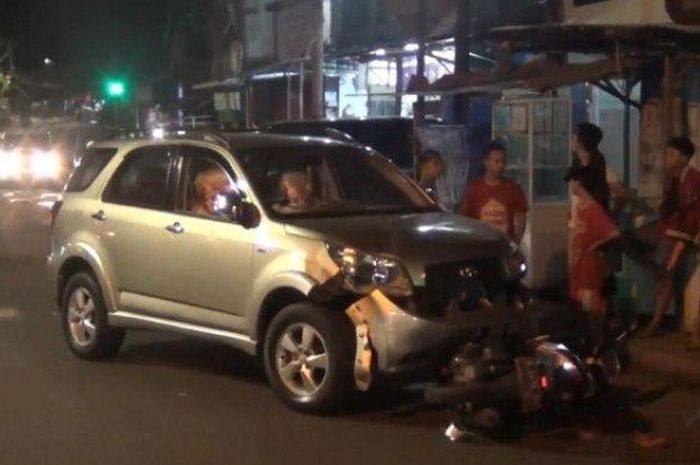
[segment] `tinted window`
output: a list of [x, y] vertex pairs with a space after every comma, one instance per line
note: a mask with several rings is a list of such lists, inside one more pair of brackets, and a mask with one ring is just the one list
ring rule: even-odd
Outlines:
[[115, 155], [118, 150], [109, 148], [111, 149], [88, 149], [78, 160], [77, 165], [74, 169], [66, 185], [66, 192], [79, 192], [83, 191], [89, 187], [104, 168]]
[[364, 149], [344, 146], [290, 147], [256, 149], [239, 153], [248, 176], [268, 212], [275, 216], [326, 216], [403, 213], [434, 211], [437, 207], [412, 181], [386, 159], [375, 152], [371, 153]]
[[155, 209], [165, 209], [167, 204], [170, 169], [172, 157], [169, 147], [147, 147], [142, 149], [138, 149], [129, 154], [112, 179], [103, 197], [105, 202]]

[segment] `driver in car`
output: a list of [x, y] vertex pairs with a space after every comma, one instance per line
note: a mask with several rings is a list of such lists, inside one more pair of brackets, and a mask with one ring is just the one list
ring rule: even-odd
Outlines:
[[284, 196], [284, 201], [275, 205], [274, 208], [278, 213], [297, 213], [307, 211], [317, 206], [318, 202], [312, 195], [313, 188], [310, 177], [306, 173], [299, 171], [285, 173], [282, 177], [280, 182], [281, 190]]
[[190, 207], [190, 211], [198, 215], [207, 216], [218, 216], [222, 213], [217, 207], [217, 200], [219, 196], [228, 192], [232, 189], [230, 178], [222, 169], [217, 167], [206, 170], [197, 175], [194, 183], [195, 193], [196, 197]]

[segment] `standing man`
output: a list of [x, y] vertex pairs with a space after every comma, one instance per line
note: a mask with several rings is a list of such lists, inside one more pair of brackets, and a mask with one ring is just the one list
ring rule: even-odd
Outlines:
[[661, 282], [658, 290], [656, 311], [650, 324], [645, 330], [645, 335], [652, 336], [657, 332], [674, 296], [674, 289], [682, 293], [688, 283], [684, 271], [684, 264], [690, 245], [694, 241], [698, 226], [697, 213], [700, 208], [700, 173], [689, 164], [695, 153], [695, 146], [688, 137], [677, 137], [668, 142], [665, 154], [665, 161], [667, 177], [665, 184], [663, 201], [660, 209], [662, 230], [666, 240], [666, 266], [670, 276]]
[[505, 147], [497, 142], [491, 142], [485, 152], [484, 163], [486, 172], [484, 176], [476, 180], [466, 188], [460, 208], [460, 214], [482, 221], [501, 231], [519, 246], [525, 232], [527, 216], [529, 209], [526, 196], [522, 188], [514, 181], [505, 176], [507, 161]]

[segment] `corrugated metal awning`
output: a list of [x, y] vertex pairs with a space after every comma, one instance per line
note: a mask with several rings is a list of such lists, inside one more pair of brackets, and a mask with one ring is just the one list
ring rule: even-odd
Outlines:
[[483, 39], [509, 44], [513, 51], [553, 52], [609, 53], [620, 49], [627, 52], [641, 54], [675, 52], [700, 52], [700, 26], [685, 26], [676, 24], [620, 25], [553, 24], [532, 26], [514, 26], [494, 28], [478, 36]]
[[535, 60], [511, 71], [479, 72], [446, 75], [425, 89], [418, 89], [415, 94], [432, 95], [476, 94], [500, 93], [507, 90], [516, 89], [531, 90], [539, 92], [586, 82], [593, 82], [625, 75], [633, 73], [641, 69], [642, 61], [637, 59], [627, 58], [614, 59], [610, 58], [584, 64], [560, 64], [551, 60], [543, 59]]

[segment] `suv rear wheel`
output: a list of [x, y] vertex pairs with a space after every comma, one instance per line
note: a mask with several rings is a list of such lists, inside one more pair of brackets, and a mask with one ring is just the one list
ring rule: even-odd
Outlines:
[[300, 303], [288, 306], [274, 318], [265, 337], [264, 350], [264, 359], [267, 376], [276, 394], [288, 405], [297, 411], [320, 413], [340, 410], [354, 392], [353, 364], [356, 345], [352, 323], [344, 313], [325, 309], [308, 303]]
[[64, 289], [61, 308], [61, 316], [65, 338], [72, 352], [80, 358], [88, 360], [99, 360], [115, 356], [122, 344], [125, 334], [124, 330], [110, 327], [107, 320], [107, 312], [100, 289], [93, 276], [83, 272], [70, 277]]

